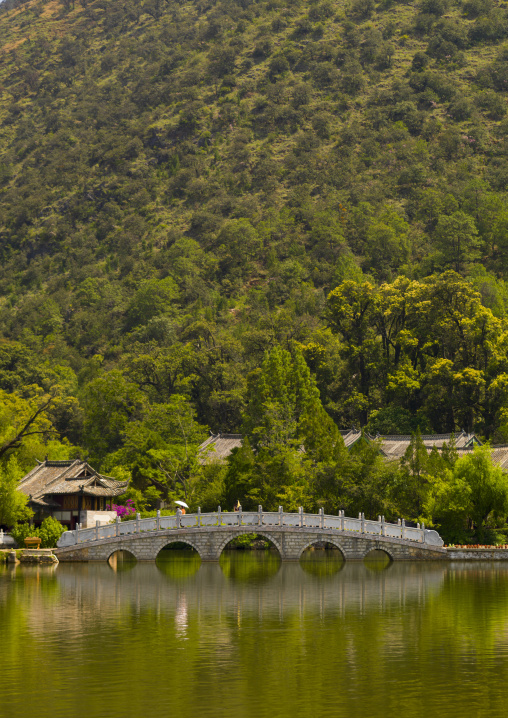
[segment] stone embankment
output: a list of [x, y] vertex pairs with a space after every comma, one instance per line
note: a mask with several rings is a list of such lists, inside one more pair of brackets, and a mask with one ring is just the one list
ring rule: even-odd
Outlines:
[[446, 554], [448, 559], [454, 561], [458, 560], [462, 561], [477, 560], [485, 560], [489, 561], [496, 560], [500, 560], [504, 561], [508, 560], [508, 548], [499, 548], [492, 546], [485, 546], [476, 548], [461, 547], [446, 547]]
[[49, 565], [53, 565], [58, 564], [58, 559], [51, 548], [47, 549], [20, 549], [16, 550], [0, 551], [0, 563], [5, 561], [8, 563], [19, 563]]

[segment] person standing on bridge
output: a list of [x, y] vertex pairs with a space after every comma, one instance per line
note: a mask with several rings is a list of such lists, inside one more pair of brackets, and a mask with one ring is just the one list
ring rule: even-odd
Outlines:
[[177, 510], [180, 509], [182, 515], [185, 515], [186, 513], [186, 509], [188, 509], [189, 508], [187, 504], [185, 502], [177, 500], [175, 503], [177, 506]]
[[241, 506], [239, 500], [237, 500], [234, 506], [234, 511], [237, 512], [241, 510]]

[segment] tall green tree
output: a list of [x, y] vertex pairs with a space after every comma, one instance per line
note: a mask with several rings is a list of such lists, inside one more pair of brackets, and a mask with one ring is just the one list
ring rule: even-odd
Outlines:
[[436, 478], [433, 493], [427, 503], [427, 511], [446, 537], [454, 540], [468, 538], [475, 538], [480, 541], [492, 540], [495, 527], [504, 525], [508, 512], [508, 476], [501, 468], [493, 463], [490, 448], [486, 445], [475, 447], [473, 452], [459, 458], [451, 469]]
[[0, 465], [0, 526], [4, 526], [9, 529], [13, 527], [15, 524], [28, 521], [33, 515], [33, 513], [27, 504], [28, 500], [27, 496], [18, 490], [18, 483], [23, 474], [15, 458], [12, 455], [5, 464]]
[[428, 452], [422, 440], [420, 432], [418, 429], [412, 436], [409, 444], [400, 462], [400, 466], [397, 478], [397, 484], [393, 490], [393, 497], [402, 514], [407, 518], [417, 521], [421, 520], [431, 484], [431, 478], [429, 470], [430, 461]]
[[457, 211], [450, 215], [441, 215], [438, 221], [435, 232], [436, 243], [443, 257], [444, 263], [459, 273], [464, 273], [466, 264], [472, 263], [479, 258], [481, 241], [478, 237], [478, 232], [473, 219], [462, 211]]

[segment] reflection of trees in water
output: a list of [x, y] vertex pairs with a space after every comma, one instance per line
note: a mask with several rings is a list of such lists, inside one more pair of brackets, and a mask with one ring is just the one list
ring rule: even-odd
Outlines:
[[279, 570], [282, 563], [278, 552], [266, 550], [258, 551], [250, 551], [224, 550], [221, 556], [219, 564], [224, 576], [233, 582], [259, 584], [269, 581]]
[[364, 565], [371, 570], [376, 571], [382, 571], [387, 569], [391, 565], [392, 561], [391, 557], [385, 551], [381, 550], [372, 550], [365, 556], [364, 561]]
[[184, 580], [189, 578], [197, 572], [201, 564], [201, 559], [199, 555], [196, 551], [185, 544], [178, 544], [178, 548], [169, 547], [161, 550], [157, 557], [156, 566], [159, 571], [166, 576], [174, 580]]
[[[337, 563], [323, 559], [326, 581], [319, 580], [318, 570], [308, 573], [300, 563], [281, 563], [275, 552], [235, 552], [223, 556], [220, 563], [201, 563], [198, 554], [173, 552], [171, 559], [157, 562], [156, 567], [151, 563], [138, 562], [130, 572], [113, 573], [106, 564], [96, 563], [73, 565], [61, 563], [55, 575], [64, 600], [78, 597], [83, 609], [87, 603], [94, 604], [97, 621], [107, 621], [119, 611], [131, 610], [138, 614], [152, 610], [173, 612], [179, 595], [185, 590], [189, 617], [199, 608], [200, 614], [213, 616], [217, 613], [267, 616], [271, 611], [277, 619], [293, 614], [300, 616], [318, 611], [333, 618], [351, 614], [371, 612], [377, 614], [412, 605], [424, 608], [428, 600], [438, 593], [450, 568], [445, 564], [423, 564], [395, 563], [382, 572], [372, 571], [361, 563], [346, 563], [336, 572]], [[82, 613], [71, 608], [70, 613], [79, 624]]]
[[345, 567], [345, 563], [343, 555], [340, 550], [330, 545], [323, 549], [316, 549], [312, 546], [304, 551], [300, 559], [300, 567], [307, 573], [320, 578], [329, 577], [334, 575]]

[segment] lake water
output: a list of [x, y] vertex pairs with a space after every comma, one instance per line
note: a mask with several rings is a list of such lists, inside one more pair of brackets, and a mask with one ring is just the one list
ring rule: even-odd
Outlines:
[[417, 716], [508, 716], [508, 565], [501, 563], [450, 564], [442, 563], [345, 564], [331, 554], [316, 551], [299, 564], [282, 564], [272, 552], [231, 552], [222, 556], [221, 564], [202, 564], [190, 554], [172, 551], [160, 564], [61, 564], [57, 567], [0, 567], [0, 718], [57, 718], [73, 716], [92, 718], [149, 718], [153, 716], [263, 718]]

